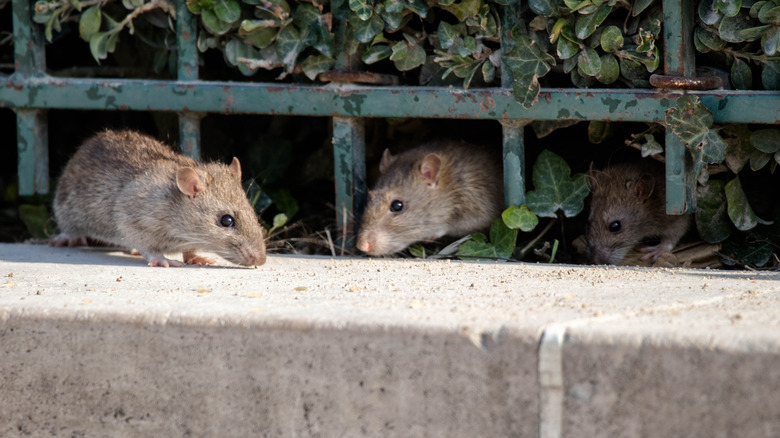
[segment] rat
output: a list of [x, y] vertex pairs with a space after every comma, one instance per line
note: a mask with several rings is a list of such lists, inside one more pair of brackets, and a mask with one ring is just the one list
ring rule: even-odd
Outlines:
[[362, 217], [356, 248], [370, 255], [383, 255], [399, 252], [417, 241], [431, 241], [447, 235], [459, 237], [488, 228], [491, 222], [500, 215], [503, 207], [503, 174], [498, 150], [492, 150], [454, 141], [441, 141], [425, 144], [393, 156], [386, 148], [379, 164], [380, 175], [373, 189], [368, 192], [368, 202]]
[[[65, 167], [59, 180], [53, 205], [55, 217], [61, 233], [51, 240], [50, 246], [74, 246], [87, 245], [87, 238], [136, 250], [148, 261], [149, 266], [176, 267], [186, 264], [214, 264], [215, 260], [197, 255], [194, 251], [203, 250], [215, 252], [229, 261], [241, 265], [262, 265], [266, 259], [262, 229], [241, 185], [240, 161], [234, 157], [230, 165], [200, 162], [176, 152], [155, 139], [137, 132], [108, 130], [97, 134], [81, 145]], [[164, 254], [182, 252], [183, 262], [166, 258]]]
[[[671, 251], [687, 231], [691, 222], [691, 215], [667, 215], [665, 199], [665, 171], [659, 163], [634, 163], [617, 164], [600, 171], [591, 169], [587, 172], [592, 189], [592, 198], [586, 233], [587, 248], [586, 253], [591, 263], [598, 264], [609, 264], [618, 265], [625, 261], [627, 255], [642, 253], [641, 260], [655, 262], [661, 254]], [[646, 243], [653, 239], [659, 242], [655, 246]]]

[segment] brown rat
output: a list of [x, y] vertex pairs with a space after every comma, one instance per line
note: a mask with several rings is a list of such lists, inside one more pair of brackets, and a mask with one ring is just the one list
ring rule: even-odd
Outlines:
[[138, 250], [148, 261], [150, 266], [184, 266], [180, 261], [167, 259], [163, 254], [182, 252], [185, 264], [214, 264], [213, 260], [195, 254], [196, 250], [212, 251], [232, 262], [243, 265], [262, 265], [266, 258], [262, 229], [241, 185], [240, 163], [235, 157], [229, 166], [219, 163], [202, 163], [177, 153], [153, 138], [133, 131], [104, 131], [86, 141], [67, 164], [59, 181], [54, 201], [54, 213], [61, 233], [49, 243], [54, 246], [70, 246], [85, 245], [87, 238]]
[[[590, 169], [588, 174], [592, 189], [591, 207], [586, 234], [588, 259], [595, 264], [611, 264], [618, 265], [625, 261], [626, 255], [632, 255], [637, 251], [644, 253], [640, 259], [655, 262], [659, 255], [672, 249], [690, 227], [691, 215], [667, 215], [665, 199], [665, 173], [662, 165], [645, 159], [643, 163], [625, 163], [611, 166], [601, 171]], [[647, 239], [661, 239], [657, 245], [646, 246]]]
[[452, 141], [444, 141], [422, 145], [394, 156], [386, 149], [380, 163], [380, 177], [375, 186], [368, 194], [368, 202], [361, 220], [357, 248], [371, 255], [383, 255], [401, 251], [416, 241], [433, 240], [446, 235], [461, 236], [486, 229], [494, 219], [500, 215], [503, 205], [503, 174], [498, 152]]

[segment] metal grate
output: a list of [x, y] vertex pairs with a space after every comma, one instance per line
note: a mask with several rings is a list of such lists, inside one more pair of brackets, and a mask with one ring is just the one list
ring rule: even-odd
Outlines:
[[[174, 81], [66, 78], [48, 76], [45, 72], [45, 48], [41, 28], [32, 22], [32, 0], [13, 0], [15, 71], [10, 75], [0, 75], [0, 106], [14, 109], [17, 115], [17, 140], [20, 196], [47, 192], [49, 187], [47, 126], [46, 109], [173, 111], [179, 114], [181, 148], [185, 154], [200, 156], [200, 118], [208, 112], [323, 116], [332, 117], [335, 166], [337, 224], [343, 226], [361, 214], [366, 195], [363, 117], [405, 117], [491, 119], [502, 123], [506, 205], [521, 205], [525, 196], [524, 126], [532, 120], [591, 120], [663, 122], [666, 109], [675, 106], [676, 98], [685, 93], [697, 95], [719, 123], [780, 123], [780, 93], [768, 91], [685, 91], [666, 89], [543, 89], [537, 103], [529, 110], [514, 102], [508, 68], [504, 70], [502, 87], [466, 90], [447, 88], [332, 84], [321, 86], [307, 86], [272, 83], [241, 83], [198, 80], [197, 22], [182, 0], [177, 2], [178, 79]], [[665, 76], [693, 78], [695, 70], [692, 36], [694, 0], [663, 0], [665, 52], [664, 56]], [[695, 210], [695, 183], [686, 160], [685, 149], [677, 137], [666, 130], [667, 210], [672, 215]], [[503, 7], [504, 34], [501, 42], [505, 51], [511, 43], [508, 31], [519, 18], [519, 3]], [[333, 2], [333, 9], [346, 8], [345, 2]], [[340, 59], [340, 67], [346, 67], [346, 60]]]

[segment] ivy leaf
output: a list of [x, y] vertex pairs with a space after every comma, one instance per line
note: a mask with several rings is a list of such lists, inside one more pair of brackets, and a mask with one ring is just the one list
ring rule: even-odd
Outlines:
[[740, 124], [732, 124], [724, 127], [721, 132], [722, 136], [728, 145], [725, 154], [725, 162], [728, 167], [733, 173], [738, 174], [749, 160], [754, 149], [750, 142], [751, 132], [746, 125]]
[[366, 64], [372, 64], [389, 57], [392, 53], [392, 49], [388, 46], [383, 44], [378, 44], [368, 48], [364, 53], [362, 57], [362, 61]]
[[102, 14], [99, 6], [92, 6], [82, 13], [79, 22], [79, 32], [80, 36], [85, 42], [89, 42], [92, 35], [100, 31]]
[[335, 60], [329, 57], [321, 55], [316, 56], [309, 56], [301, 63], [301, 67], [304, 73], [310, 80], [314, 80], [319, 74], [330, 70], [335, 63]]
[[566, 217], [574, 217], [584, 209], [584, 200], [591, 190], [585, 174], [580, 173], [570, 177], [571, 169], [564, 159], [546, 149], [540, 153], [533, 167], [533, 174], [534, 190], [526, 193], [527, 207], [538, 216], [545, 217], [556, 217], [557, 210], [562, 210]]
[[664, 151], [662, 145], [656, 140], [652, 134], [645, 134], [644, 137], [646, 142], [641, 146], [641, 155], [643, 158], [654, 155], [662, 154]]
[[366, 43], [371, 42], [374, 37], [381, 32], [384, 24], [382, 18], [375, 14], [365, 21], [354, 15], [349, 16], [349, 23], [353, 30], [353, 33], [356, 40], [362, 43]]
[[583, 40], [590, 36], [596, 29], [607, 17], [612, 12], [612, 7], [607, 4], [604, 4], [597, 9], [594, 13], [586, 15], [580, 15], [575, 22], [575, 33], [579, 39]]
[[441, 8], [453, 14], [460, 22], [464, 22], [468, 18], [478, 15], [480, 7], [482, 6], [482, 0], [462, 0], [458, 3], [454, 3], [447, 5], [445, 5], [439, 2]]
[[285, 71], [292, 72], [296, 64], [296, 60], [298, 56], [308, 44], [305, 39], [307, 33], [301, 33], [293, 25], [288, 25], [279, 32], [275, 45], [277, 54], [282, 64], [285, 65]]
[[535, 102], [538, 97], [539, 89], [538, 78], [545, 75], [555, 63], [555, 59], [547, 53], [541, 51], [538, 45], [526, 35], [516, 35], [515, 43], [511, 50], [503, 56], [503, 60], [513, 76], [513, 84], [514, 98], [526, 108], [530, 108]]
[[413, 37], [404, 34], [406, 41], [400, 41], [392, 45], [392, 55], [390, 55], [390, 60], [394, 62], [396, 68], [401, 71], [406, 71], [411, 70], [425, 63], [426, 53], [423, 47], [419, 45]]
[[444, 21], [439, 22], [438, 32], [439, 40], [440, 44], [443, 49], [448, 49], [456, 44], [457, 40], [461, 37], [461, 34], [455, 27]]
[[721, 242], [730, 236], [732, 232], [731, 224], [727, 212], [727, 202], [724, 190], [725, 182], [718, 180], [709, 180], [706, 184], [697, 186], [697, 200], [695, 218], [697, 229], [701, 238], [710, 243], [716, 243]]
[[555, 15], [558, 10], [558, 4], [561, 2], [558, 0], [529, 0], [528, 6], [536, 15], [546, 17], [551, 17]]
[[725, 193], [728, 205], [728, 216], [737, 228], [742, 231], [746, 231], [755, 227], [758, 223], [767, 224], [772, 224], [772, 221], [765, 221], [760, 219], [754, 212], [749, 204], [741, 185], [739, 177], [736, 177], [725, 185]]
[[486, 236], [480, 233], [473, 234], [471, 240], [463, 243], [458, 250], [457, 255], [460, 259], [477, 260], [485, 260], [506, 259], [510, 257], [514, 249], [517, 233], [517, 229], [511, 229], [506, 226], [501, 218], [497, 218], [491, 223], [490, 234], [490, 242], [488, 242]]
[[766, 264], [772, 256], [773, 250], [772, 246], [768, 242], [753, 243], [754, 238], [751, 237], [751, 244], [746, 241], [740, 242], [733, 242], [731, 238], [724, 243], [721, 252], [728, 255], [731, 259], [722, 259], [723, 263], [727, 265], [734, 265], [734, 259], [742, 264], [752, 266], [762, 266]]
[[373, 5], [369, 3], [369, 0], [349, 0], [349, 9], [355, 13], [355, 14], [360, 20], [365, 21], [369, 19], [373, 14]]
[[698, 98], [694, 96], [683, 96], [677, 100], [675, 107], [666, 110], [666, 124], [671, 127], [673, 132], [685, 143], [689, 145], [696, 145], [702, 142], [708, 134], [714, 120], [713, 115], [705, 106], [701, 104]]
[[502, 213], [502, 218], [506, 226], [512, 229], [520, 229], [521, 231], [528, 232], [533, 230], [537, 226], [539, 221], [537, 216], [525, 205], [518, 206], [511, 206]]

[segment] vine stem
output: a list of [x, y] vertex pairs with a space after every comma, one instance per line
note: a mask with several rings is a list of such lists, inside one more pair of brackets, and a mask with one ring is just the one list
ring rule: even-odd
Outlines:
[[547, 233], [558, 220], [558, 218], [556, 217], [548, 223], [542, 231], [530, 242], [526, 246], [521, 249], [518, 259], [522, 259], [523, 256]]

